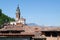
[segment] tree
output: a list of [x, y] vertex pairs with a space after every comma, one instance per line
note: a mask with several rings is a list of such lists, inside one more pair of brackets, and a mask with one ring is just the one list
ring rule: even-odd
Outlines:
[[1, 8], [0, 11], [0, 17], [2, 13], [2, 12]]
[[15, 19], [8, 16], [1, 12], [3, 11], [0, 9], [0, 25], [4, 25], [2, 24], [10, 22], [13, 21], [15, 21]]

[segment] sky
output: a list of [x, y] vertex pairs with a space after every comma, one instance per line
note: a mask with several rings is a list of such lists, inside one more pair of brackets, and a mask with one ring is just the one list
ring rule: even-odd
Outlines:
[[17, 5], [19, 4], [21, 14], [21, 18], [22, 17], [26, 19], [26, 23], [34, 23], [38, 25], [47, 26], [60, 26], [60, 0], [0, 0], [0, 9], [2, 9], [2, 12], [10, 17], [15, 18]]

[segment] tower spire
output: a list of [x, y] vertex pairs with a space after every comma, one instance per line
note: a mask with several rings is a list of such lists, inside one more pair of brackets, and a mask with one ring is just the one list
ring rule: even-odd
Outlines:
[[18, 3], [17, 10], [15, 11], [20, 11], [19, 5]]
[[16, 10], [16, 20], [19, 20], [20, 18], [20, 12], [19, 3]]

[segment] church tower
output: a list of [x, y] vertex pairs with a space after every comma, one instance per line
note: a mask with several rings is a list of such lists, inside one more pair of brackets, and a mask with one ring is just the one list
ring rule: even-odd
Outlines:
[[19, 5], [18, 4], [16, 11], [16, 18], [14, 22], [10, 22], [10, 24], [14, 25], [12, 24], [19, 25], [27, 23], [26, 22], [25, 23], [26, 19], [22, 17], [21, 16]]
[[21, 17], [21, 15], [19, 6], [18, 4], [16, 11], [16, 23], [26, 24], [25, 23], [25, 19]]
[[20, 18], [20, 9], [18, 4], [16, 11], [16, 20], [17, 22]]

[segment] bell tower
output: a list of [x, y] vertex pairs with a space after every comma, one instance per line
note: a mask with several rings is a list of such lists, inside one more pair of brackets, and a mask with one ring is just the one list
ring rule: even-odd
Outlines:
[[21, 15], [19, 6], [18, 4], [16, 11], [16, 18], [14, 22], [10, 22], [10, 24], [14, 24], [20, 26], [18, 25], [22, 25], [26, 23], [26, 21], [25, 23], [26, 19], [21, 17]]
[[16, 20], [17, 22], [20, 18], [20, 9], [18, 4], [16, 11]]
[[16, 11], [16, 24], [25, 24], [25, 19], [21, 17], [21, 15], [19, 6], [18, 4]]

